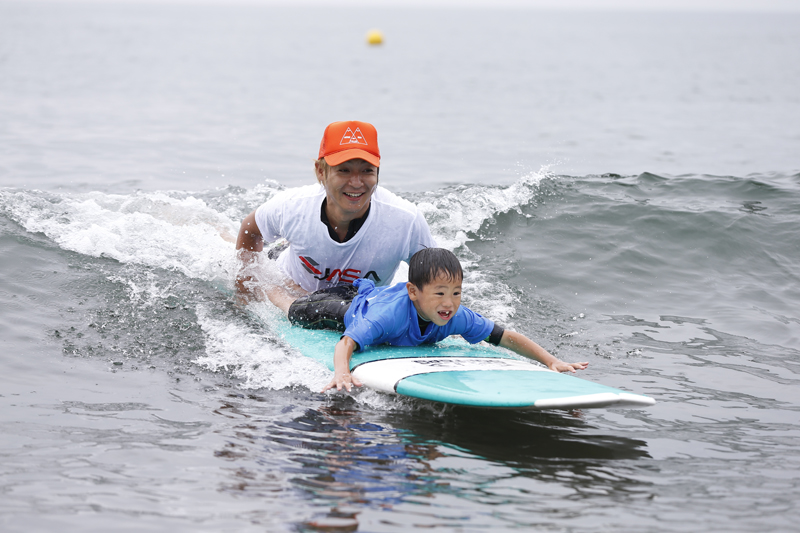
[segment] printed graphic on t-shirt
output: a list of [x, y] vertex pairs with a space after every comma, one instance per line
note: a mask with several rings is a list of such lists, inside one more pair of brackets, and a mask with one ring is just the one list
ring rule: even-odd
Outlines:
[[[302, 266], [306, 271], [313, 275], [314, 279], [323, 280], [329, 282], [337, 282], [351, 283], [361, 277], [361, 270], [350, 268], [337, 268], [325, 267], [323, 273], [319, 264], [314, 259], [309, 256], [298, 256]], [[368, 279], [372, 278], [376, 283], [380, 283], [380, 278], [376, 271], [370, 271], [363, 277]]]
[[339, 145], [355, 144], [368, 145], [362, 133], [358, 127], [354, 132], [348, 127], [341, 140]]

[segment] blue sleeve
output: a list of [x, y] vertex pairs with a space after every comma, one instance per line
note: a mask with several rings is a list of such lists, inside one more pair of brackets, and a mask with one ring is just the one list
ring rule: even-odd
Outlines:
[[367, 311], [370, 307], [368, 297], [377, 291], [373, 281], [362, 278], [354, 280], [353, 285], [358, 289], [358, 293], [353, 300], [344, 320], [345, 326], [345, 331], [343, 335], [348, 336], [358, 344], [358, 351], [362, 351], [368, 346], [379, 343], [385, 332], [382, 324], [366, 317]]
[[475, 344], [486, 339], [491, 333], [494, 327], [494, 322], [471, 310], [461, 305], [455, 318], [459, 318], [458, 322], [454, 324], [456, 330], [452, 331], [451, 334], [459, 334], [471, 344]]
[[353, 283], [358, 287], [358, 292], [345, 316], [345, 334], [359, 344], [359, 352], [371, 345], [387, 343], [394, 343], [406, 333], [409, 313], [408, 308], [411, 304], [406, 292], [405, 283], [398, 283], [390, 287], [375, 287], [371, 280], [359, 279]]
[[385, 337], [383, 329], [379, 323], [370, 320], [362, 316], [357, 316], [344, 331], [343, 336], [348, 336], [358, 344], [358, 352], [362, 351], [369, 346], [382, 343], [381, 338]]
[[352, 318], [347, 325], [344, 334], [358, 343], [361, 351], [368, 346], [382, 344], [393, 338], [398, 320], [394, 314], [391, 306], [376, 304], [371, 305], [365, 298], [361, 307], [352, 314]]

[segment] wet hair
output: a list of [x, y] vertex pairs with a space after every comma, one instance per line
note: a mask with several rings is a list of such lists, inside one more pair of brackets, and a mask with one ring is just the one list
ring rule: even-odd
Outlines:
[[320, 179], [316, 172], [317, 164], [323, 176], [327, 175], [330, 169], [330, 165], [326, 162], [324, 158], [320, 158], [315, 161], [315, 177], [316, 175], [318, 182]]
[[463, 280], [463, 272], [459, 261], [455, 255], [448, 250], [441, 248], [424, 248], [413, 255], [409, 263], [409, 271], [408, 273], [409, 281], [421, 289], [432, 282], [440, 275], [447, 277], [449, 281]]

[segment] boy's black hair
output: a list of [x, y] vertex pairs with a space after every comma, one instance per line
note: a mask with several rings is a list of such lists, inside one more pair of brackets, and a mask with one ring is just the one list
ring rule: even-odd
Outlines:
[[424, 248], [413, 255], [409, 263], [409, 281], [416, 286], [421, 289], [436, 279], [437, 276], [441, 274], [447, 277], [450, 281], [463, 279], [463, 272], [459, 261], [455, 255], [448, 250], [441, 248]]

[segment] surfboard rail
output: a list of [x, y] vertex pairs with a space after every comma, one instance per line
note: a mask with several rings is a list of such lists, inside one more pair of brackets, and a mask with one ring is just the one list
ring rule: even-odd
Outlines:
[[[450, 338], [436, 344], [413, 347], [378, 346], [353, 354], [350, 365], [352, 374], [366, 386], [377, 391], [420, 399], [464, 406], [499, 409], [519, 409], [640, 408], [655, 405], [655, 399], [599, 384], [581, 377], [554, 372], [539, 364], [498, 348], [469, 344], [461, 339]], [[340, 336], [338, 332], [305, 329], [288, 326], [288, 321], [280, 333], [284, 340], [303, 354], [320, 362], [333, 369], [333, 348]]]
[[382, 392], [464, 406], [504, 409], [563, 409], [620, 407], [631, 408], [647, 407], [656, 403], [653, 398], [623, 391], [576, 377], [555, 372], [530, 362], [508, 358], [476, 357], [435, 357], [429, 356], [373, 360], [355, 364], [351, 370], [354, 376], [369, 387]]

